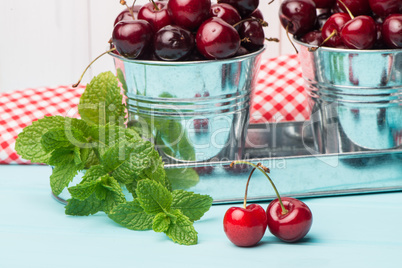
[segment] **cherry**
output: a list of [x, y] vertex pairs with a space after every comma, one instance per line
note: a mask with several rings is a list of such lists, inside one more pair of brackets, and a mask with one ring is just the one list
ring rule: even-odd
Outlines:
[[210, 165], [204, 165], [206, 166], [201, 166], [193, 167], [193, 168], [197, 173], [199, 175], [207, 175], [212, 173], [214, 169], [214, 166]]
[[264, 17], [262, 12], [261, 10], [257, 8], [257, 9], [253, 11], [250, 15], [250, 17], [253, 17], [261, 20], [264, 21]]
[[387, 17], [386, 17], [383, 23], [382, 28], [382, 36], [383, 40], [389, 48], [402, 48], [402, 14], [393, 14]]
[[282, 25], [288, 32], [294, 35], [299, 36], [304, 34], [310, 31], [314, 28], [316, 21], [316, 8], [315, 3], [311, 0], [286, 0], [281, 3], [279, 11], [279, 18]]
[[317, 30], [315, 30], [307, 33], [300, 38], [300, 41], [304, 42], [304, 43], [316, 46], [322, 45], [320, 44], [324, 41], [323, 40], [322, 36], [321, 31]]
[[211, 6], [210, 15], [212, 17], [218, 17], [222, 19], [226, 22], [231, 25], [233, 25], [237, 23], [241, 20], [241, 17], [237, 10], [232, 6], [228, 4], [224, 3], [216, 3], [218, 4], [214, 4]]
[[140, 57], [148, 52], [152, 46], [153, 34], [153, 30], [151, 25], [147, 21], [143, 20], [125, 20], [117, 23], [114, 27], [112, 35], [112, 41], [118, 52], [124, 57], [131, 58], [135, 59]]
[[241, 45], [250, 51], [255, 51], [263, 47], [265, 39], [264, 31], [262, 26], [258, 21], [254, 20], [246, 20], [242, 22], [241, 22], [237, 30], [240, 36], [241, 41]]
[[332, 15], [331, 15], [323, 26], [321, 31], [323, 40], [324, 40], [326, 46], [335, 47], [342, 45], [342, 42], [340, 34], [342, 29], [347, 22], [351, 20], [351, 16], [345, 13], [336, 13]]
[[344, 12], [348, 12], [347, 8], [354, 16], [364, 15], [368, 15], [372, 12], [371, 11], [369, 3], [369, 0], [343, 0], [341, 1], [337, 0], [337, 4], [340, 9]]
[[250, 53], [250, 51], [249, 51], [244, 47], [242, 46], [241, 45], [235, 55], [236, 56], [241, 56], [246, 55]]
[[372, 11], [377, 15], [383, 18], [384, 18], [391, 14], [401, 13], [402, 11], [402, 4], [400, 0], [369, 0], [369, 4]]
[[141, 7], [140, 5], [134, 5], [131, 9], [133, 13], [134, 17], [134, 19], [129, 9], [127, 8], [120, 12], [118, 16], [116, 18], [114, 22], [114, 26], [115, 25], [119, 22], [123, 20], [132, 20], [136, 19], [136, 15], [137, 16], [139, 11]]
[[365, 15], [361, 15], [356, 17], [345, 24], [341, 31], [341, 39], [344, 45], [345, 45], [349, 48], [356, 49], [368, 49], [372, 48], [375, 43], [377, 39], [377, 33], [376, 24], [373, 18]]
[[307, 205], [303, 202], [297, 199], [288, 197], [283, 197], [282, 200], [283, 205], [281, 205], [279, 199], [275, 199], [268, 205], [267, 210], [267, 223], [269, 231], [275, 236], [282, 240], [286, 242], [296, 242], [303, 238], [308, 233], [311, 228], [312, 224], [312, 215], [311, 211]]
[[231, 5], [238, 10], [239, 14], [243, 17], [241, 18], [245, 18], [249, 16], [258, 8], [259, 4], [259, 0], [218, 0], [218, 3], [226, 3]]
[[277, 189], [269, 175], [270, 170], [259, 163], [256, 165], [246, 161], [236, 161], [231, 164], [240, 163], [245, 163], [254, 167], [253, 171], [258, 169], [264, 174], [271, 184], [277, 196], [277, 199], [273, 200], [268, 206], [266, 210], [267, 220], [267, 227], [273, 235], [286, 242], [296, 242], [303, 238], [310, 231], [312, 224], [312, 215], [311, 211], [305, 203], [297, 199], [288, 197], [281, 198]]
[[316, 6], [316, 8], [320, 8], [329, 9], [333, 7], [335, 5], [336, 1], [337, 0], [313, 0]]
[[196, 36], [196, 42], [197, 48], [202, 55], [209, 59], [220, 59], [227, 58], [232, 56], [236, 53], [240, 46], [240, 37], [238, 33], [235, 28], [221, 19], [216, 17], [213, 17], [203, 22], [197, 31]]
[[194, 30], [204, 22], [209, 16], [210, 9], [211, 5], [211, 0], [169, 0], [167, 6], [170, 15], [176, 25], [180, 26], [189, 30]]
[[156, 56], [160, 59], [165, 60], [180, 60], [188, 56], [192, 51], [195, 46], [195, 40], [193, 34], [189, 31], [178, 26], [174, 25], [167, 25], [161, 29], [155, 34], [154, 41], [154, 52]]
[[254, 168], [250, 173], [246, 186], [246, 190], [244, 200], [243, 207], [232, 207], [227, 210], [225, 214], [223, 219], [223, 223], [224, 231], [229, 240], [234, 244], [241, 247], [248, 247], [256, 245], [261, 240], [265, 233], [267, 226], [267, 216], [265, 210], [261, 206], [257, 204], [253, 204], [247, 205], [247, 191], [249, 183], [251, 176], [256, 168]]
[[154, 28], [155, 32], [164, 27], [165, 26], [172, 24], [172, 20], [167, 9], [166, 8], [166, 3], [164, 2], [155, 2], [151, 2], [146, 4], [142, 6], [138, 13], [138, 19], [142, 19], [148, 21]]

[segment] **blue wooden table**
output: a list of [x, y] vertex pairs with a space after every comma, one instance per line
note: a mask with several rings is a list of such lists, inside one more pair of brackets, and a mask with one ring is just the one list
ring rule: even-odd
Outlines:
[[[55, 201], [50, 194], [49, 177], [51, 171], [49, 167], [34, 165], [2, 165], [0, 169], [0, 268], [70, 267], [232, 267], [373, 267], [402, 267], [402, 192], [307, 199], [303, 200], [312, 210], [314, 218], [312, 229], [302, 242], [294, 244], [287, 244], [280, 241], [267, 232], [259, 246], [248, 248], [239, 248], [230, 243], [223, 231], [222, 219], [225, 212], [231, 205], [215, 205], [206, 213], [202, 219], [194, 224], [199, 236], [199, 243], [194, 246], [181, 246], [173, 243], [165, 235], [151, 231], [131, 231], [116, 224], [103, 213], [87, 217], [65, 216], [63, 205]], [[268, 203], [261, 203], [265, 208]]]

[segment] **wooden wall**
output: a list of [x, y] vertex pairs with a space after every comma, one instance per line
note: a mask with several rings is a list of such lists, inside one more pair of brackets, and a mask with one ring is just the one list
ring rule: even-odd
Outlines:
[[[118, 0], [27, 0], [10, 1], [0, 0], [0, 92], [29, 88], [47, 86], [67, 85], [76, 82], [87, 64], [98, 55], [106, 50], [108, 46], [107, 42], [110, 38], [115, 17], [123, 9]], [[263, 57], [268, 58], [284, 54], [294, 53], [278, 21], [278, 11], [280, 0], [275, 0], [272, 4], [268, 5], [269, 0], [260, 0], [260, 7], [269, 25], [266, 29], [266, 37], [277, 37], [281, 39], [280, 43], [269, 43]], [[85, 76], [84, 83], [88, 82], [93, 76], [101, 72], [113, 69], [113, 62], [109, 56], [105, 56], [94, 65]], [[137, 4], [143, 4], [148, 0], [137, 0]]]

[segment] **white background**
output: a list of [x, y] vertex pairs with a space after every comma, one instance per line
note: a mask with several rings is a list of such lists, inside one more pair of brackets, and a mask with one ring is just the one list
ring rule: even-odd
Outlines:
[[[70, 85], [76, 82], [89, 62], [107, 49], [113, 26], [114, 19], [124, 7], [120, 5], [118, 0], [0, 0], [0, 92], [29, 88], [63, 85]], [[279, 22], [278, 15], [280, 0], [275, 0], [272, 4], [268, 5], [269, 0], [260, 0], [260, 7], [269, 26], [265, 29], [267, 37], [277, 37], [282, 41], [278, 44], [270, 42], [264, 55], [265, 59], [294, 52]], [[114, 68], [112, 59], [106, 55], [94, 64], [85, 76], [83, 83], [88, 82], [94, 75]], [[137, 4], [145, 4], [148, 0], [137, 0]], [[132, 1], [126, 1], [130, 6]]]

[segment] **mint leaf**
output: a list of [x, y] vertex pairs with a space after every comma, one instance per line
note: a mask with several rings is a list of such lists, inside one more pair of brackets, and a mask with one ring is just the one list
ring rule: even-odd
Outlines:
[[109, 72], [104, 72], [93, 78], [82, 95], [78, 107], [79, 113], [84, 120], [90, 124], [101, 125], [106, 125], [107, 123], [118, 124], [122, 124], [125, 120], [125, 116], [126, 114], [120, 87], [119, 88], [117, 79], [110, 70]]
[[50, 117], [45, 117], [36, 121], [32, 122], [30, 126], [25, 127], [16, 140], [15, 149], [20, 156], [25, 159], [30, 160], [33, 162], [42, 163], [47, 163], [50, 157], [50, 152], [46, 151], [42, 146], [41, 141], [42, 135], [49, 130], [54, 128], [63, 127], [65, 122], [65, 118], [60, 116], [54, 116]]
[[41, 142], [44, 149], [49, 152], [53, 151], [54, 149], [72, 147], [76, 146], [81, 148], [86, 145], [87, 141], [82, 132], [76, 129], [72, 129], [66, 130], [63, 128], [55, 128], [48, 131], [42, 135]]
[[197, 172], [194, 169], [190, 168], [166, 168], [165, 171], [167, 177], [171, 184], [173, 189], [187, 189], [192, 187], [196, 185], [199, 181], [199, 176]]
[[59, 165], [55, 166], [52, 171], [52, 173], [50, 177], [50, 184], [52, 191], [55, 195], [59, 195], [63, 190], [64, 188], [68, 186], [70, 182], [71, 182], [78, 173], [78, 170], [73, 160], [73, 158], [72, 157], [70, 161], [67, 160]]
[[94, 193], [98, 186], [101, 182], [101, 178], [96, 179], [98, 180], [89, 181], [85, 182], [86, 181], [83, 181], [75, 186], [69, 187], [68, 190], [71, 195], [72, 198], [82, 201], [88, 198]]
[[134, 201], [130, 202], [123, 203], [116, 205], [108, 215], [112, 220], [126, 228], [133, 230], [147, 230], [152, 228], [152, 222], [155, 215], [150, 215], [144, 212], [144, 210], [136, 199]]
[[92, 215], [102, 210], [103, 205], [103, 201], [97, 199], [94, 194], [93, 194], [83, 201], [73, 198], [67, 200], [67, 204], [65, 208], [65, 212], [67, 215], [84, 216]]
[[175, 242], [182, 245], [193, 245], [197, 244], [198, 239], [196, 230], [194, 228], [192, 221], [191, 221], [184, 215], [180, 212], [181, 211], [175, 210], [175, 215], [177, 218], [175, 223], [170, 225], [167, 231], [165, 231], [166, 235]]
[[157, 214], [161, 212], [169, 211], [172, 201], [172, 194], [161, 184], [155, 181], [153, 181], [148, 179], [144, 179], [139, 181], [136, 189], [136, 194], [139, 202], [144, 209], [145, 212], [149, 214]]
[[156, 232], [164, 232], [168, 230], [170, 223], [170, 218], [164, 212], [160, 212], [154, 217], [152, 225], [152, 229]]
[[[114, 164], [116, 167], [112, 174], [119, 182], [126, 184], [130, 184], [134, 182], [134, 180], [138, 181], [147, 178], [160, 182], [165, 186], [167, 186], [165, 174], [163, 169], [161, 169], [162, 161], [156, 150], [154, 148], [153, 144], [148, 141], [141, 140], [134, 143], [126, 141], [120, 143], [112, 148], [113, 152], [108, 152], [108, 155], [117, 155], [121, 152], [124, 152], [124, 161], [120, 161], [118, 165]], [[109, 156], [108, 158], [103, 159], [103, 162], [114, 161], [118, 161], [115, 157], [113, 161]]]
[[195, 221], [200, 219], [210, 208], [212, 204], [213, 200], [210, 196], [206, 195], [197, 194], [195, 193], [182, 190], [174, 190], [172, 193], [173, 198], [171, 206], [171, 209], [178, 209], [186, 216], [191, 220], [189, 221]]
[[[104, 211], [106, 213], [110, 213], [116, 205], [127, 202], [121, 188], [116, 180], [108, 175], [105, 175], [98, 179], [99, 181], [93, 185], [90, 181], [86, 181], [82, 182], [83, 188], [80, 189], [75, 187], [69, 187], [69, 192], [72, 188], [72, 194], [76, 194], [81, 198], [79, 199], [74, 197], [68, 200], [68, 203], [66, 207], [66, 214], [71, 215], [87, 215], [94, 214], [100, 211]], [[98, 191], [101, 191], [100, 195]], [[98, 198], [99, 195], [101, 198]]]

